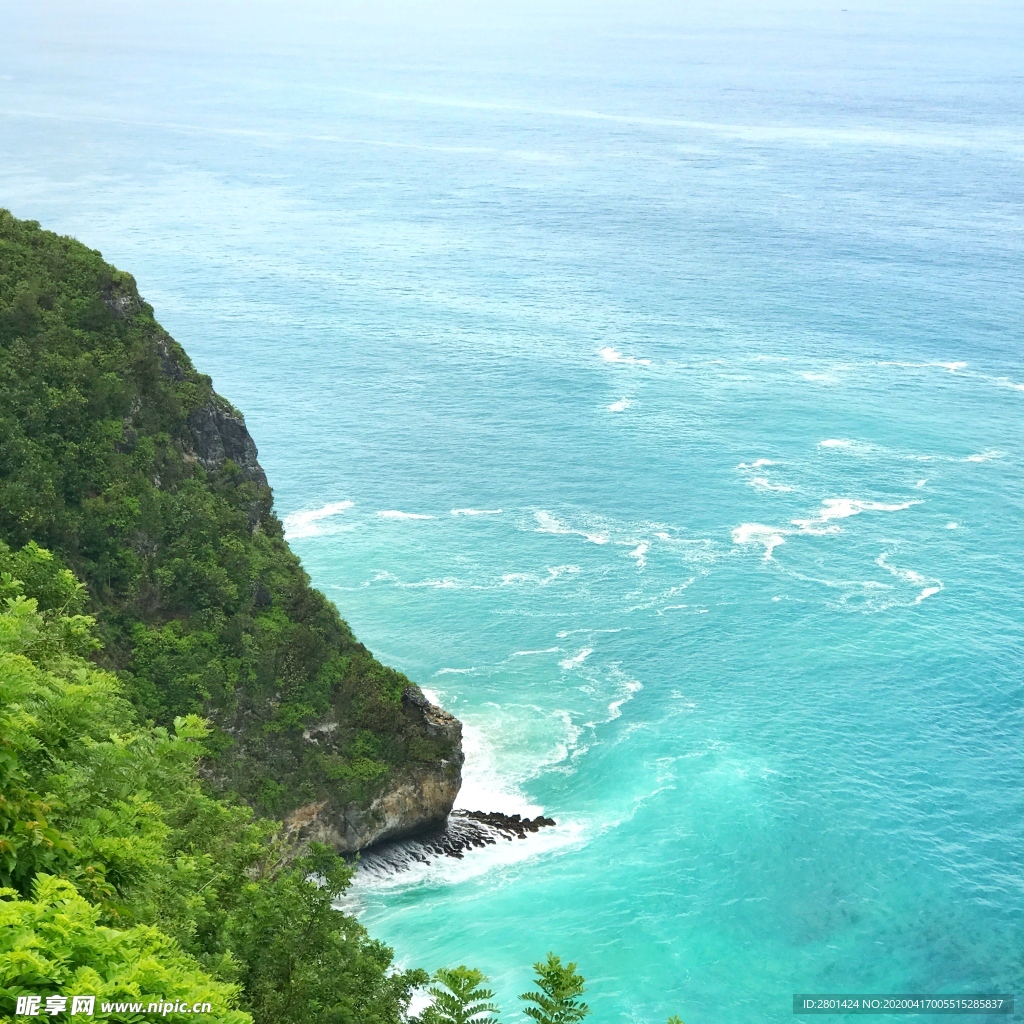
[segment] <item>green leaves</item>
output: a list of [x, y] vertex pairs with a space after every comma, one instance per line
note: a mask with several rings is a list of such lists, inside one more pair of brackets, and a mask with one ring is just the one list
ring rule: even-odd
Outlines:
[[44, 874], [37, 876], [31, 899], [21, 899], [14, 889], [0, 889], [0, 1008], [13, 1020], [17, 995], [92, 995], [96, 998], [94, 1020], [135, 1022], [144, 1019], [143, 1014], [102, 1012], [103, 1001], [139, 1002], [145, 1007], [161, 998], [185, 1001], [190, 1007], [197, 1002], [210, 1002], [212, 1011], [202, 1019], [220, 1024], [249, 1024], [251, 1017], [238, 1009], [239, 987], [213, 980], [193, 963], [170, 938], [151, 926], [138, 926], [125, 930], [101, 926], [99, 910], [87, 902], [68, 881]]
[[[384, 788], [393, 772], [413, 760], [437, 761], [451, 755], [450, 742], [429, 739], [402, 714], [401, 697], [410, 680], [378, 663], [354, 638], [332, 604], [314, 589], [285, 542], [269, 491], [257, 474], [244, 472], [224, 446], [245, 437], [243, 421], [154, 320], [130, 276], [112, 268], [94, 251], [0, 211], [0, 541], [22, 551], [0, 548], [0, 598], [4, 571], [21, 582], [43, 612], [94, 613], [105, 649], [103, 663], [127, 679], [126, 691], [144, 717], [166, 725], [182, 714], [201, 712], [221, 726], [210, 753], [220, 761], [212, 776], [265, 812], [282, 813], [329, 795], [365, 804]], [[330, 714], [334, 729], [313, 744], [302, 738], [306, 726]], [[353, 746], [366, 731], [382, 741], [373, 753]], [[54, 552], [47, 565], [32, 541]], [[69, 566], [88, 584], [88, 592], [69, 575]]]
[[[92, 638], [87, 618], [40, 611], [38, 601], [24, 595], [24, 585], [7, 574], [0, 618], [0, 882], [8, 902], [0, 902], [0, 1019], [18, 994], [71, 994], [69, 987], [117, 1001], [148, 1001], [149, 996], [213, 1002], [217, 1020], [241, 1024], [252, 1014], [258, 1024], [403, 1024], [412, 989], [429, 980], [423, 971], [393, 971], [391, 950], [369, 938], [359, 922], [332, 907], [351, 880], [352, 869], [327, 847], [315, 846], [302, 859], [278, 834], [278, 823], [255, 821], [248, 807], [231, 806], [202, 792], [196, 767], [211, 730], [197, 715], [177, 716], [171, 728], [141, 726], [120, 691], [118, 680], [74, 653]], [[145, 1016], [114, 1013], [108, 1020], [141, 1021]], [[31, 556], [48, 565], [45, 551]], [[359, 749], [373, 749], [368, 737]]]
[[559, 957], [549, 952], [546, 960], [537, 962], [533, 966], [535, 971], [538, 990], [522, 994], [519, 998], [528, 1004], [522, 1012], [540, 1024], [576, 1024], [590, 1014], [590, 1007], [578, 998], [585, 992], [585, 980], [576, 970], [577, 964], [573, 962], [563, 965]]
[[433, 975], [434, 984], [427, 990], [434, 1000], [421, 1016], [421, 1024], [497, 1024], [497, 1018], [491, 1015], [498, 1013], [498, 1007], [491, 1001], [494, 994], [492, 990], [482, 987], [487, 978], [481, 971], [461, 965], [454, 968], [441, 968]]
[[271, 878], [245, 885], [228, 925], [229, 944], [243, 965], [240, 977], [256, 1020], [276, 1024], [402, 1024], [413, 988], [428, 981], [424, 971], [390, 972], [392, 952], [381, 944], [369, 939], [361, 925], [332, 906], [350, 882], [352, 869], [328, 848], [314, 843], [309, 854]]

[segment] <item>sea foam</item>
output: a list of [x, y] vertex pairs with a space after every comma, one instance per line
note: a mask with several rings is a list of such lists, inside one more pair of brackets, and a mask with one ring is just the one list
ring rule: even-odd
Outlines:
[[593, 652], [593, 648], [583, 648], [574, 655], [559, 661], [559, 667], [567, 671], [575, 669], [582, 665]]
[[645, 541], [638, 543], [634, 549], [628, 552], [628, 556], [636, 560], [638, 569], [646, 567], [646, 555], [649, 549], [649, 543]]
[[920, 603], [943, 590], [942, 580], [930, 579], [915, 570], [902, 568], [892, 565], [887, 561], [891, 552], [885, 552], [875, 560], [877, 565], [884, 569], [897, 579], [908, 584], [915, 589], [920, 588], [914, 600], [915, 605]]
[[602, 348], [598, 354], [607, 362], [611, 363], [644, 366], [651, 366], [653, 361], [648, 358], [639, 358], [624, 355], [611, 346]]
[[609, 543], [610, 537], [606, 531], [589, 531], [585, 529], [575, 529], [567, 526], [549, 512], [541, 510], [534, 513], [537, 524], [535, 532], [562, 535], [573, 535], [580, 536], [592, 543], [602, 545]]
[[844, 519], [870, 511], [889, 512], [902, 511], [914, 505], [923, 503], [920, 499], [894, 503], [887, 503], [863, 499], [841, 498], [828, 498], [823, 501], [821, 509], [816, 517], [790, 520], [802, 532], [810, 533], [821, 532], [818, 527], [825, 526], [827, 532], [838, 532], [839, 527], [827, 526], [833, 519]]
[[[455, 803], [455, 810], [495, 812], [532, 818], [547, 811], [528, 797], [523, 789], [530, 779], [565, 759], [571, 746], [576, 743], [579, 731], [564, 713], [552, 712], [541, 719], [543, 736], [533, 734], [538, 723], [534, 710], [491, 706], [483, 719], [462, 713], [464, 760], [461, 787]], [[527, 860], [577, 848], [589, 840], [593, 830], [587, 823], [558, 816], [558, 824], [521, 839], [499, 841], [483, 847], [466, 849], [462, 857], [425, 856], [414, 838], [377, 850], [363, 853], [351, 891], [356, 910], [365, 895], [384, 890], [415, 888], [424, 884], [453, 885], [510, 868]], [[441, 694], [424, 689], [424, 694], [432, 703], [443, 705]]]
[[354, 507], [354, 503], [351, 499], [327, 504], [316, 509], [298, 511], [285, 516], [283, 522], [286, 537], [290, 540], [304, 538], [318, 535], [324, 532], [321, 524], [325, 520], [336, 516]]
[[766, 477], [760, 476], [749, 478], [748, 485], [758, 490], [774, 492], [792, 492], [793, 488], [789, 485], [769, 481]]
[[757, 523], [744, 523], [732, 530], [732, 539], [736, 545], [760, 544], [765, 548], [764, 561], [772, 560], [774, 549], [785, 543], [784, 532], [775, 527]]
[[427, 520], [435, 518], [433, 515], [420, 513], [413, 513], [396, 510], [383, 510], [376, 513], [377, 516], [384, 519], [397, 520]]

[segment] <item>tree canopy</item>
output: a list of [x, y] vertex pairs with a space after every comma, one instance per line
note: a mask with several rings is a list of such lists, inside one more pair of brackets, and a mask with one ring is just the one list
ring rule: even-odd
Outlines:
[[[49, 552], [31, 545], [14, 554], [0, 548], [0, 561], [32, 580], [37, 596], [27, 596], [25, 583], [8, 568], [0, 571], [0, 1013], [12, 1014], [18, 996], [82, 993], [105, 1000], [148, 1001], [149, 997], [212, 1003], [216, 1022], [265, 1024], [397, 1024], [404, 1020], [412, 988], [428, 980], [423, 971], [394, 971], [391, 950], [369, 938], [360, 924], [331, 905], [351, 879], [351, 868], [327, 847], [316, 847], [297, 860], [274, 822], [255, 818], [250, 808], [206, 794], [196, 769], [210, 731], [198, 716], [179, 716], [170, 728], [140, 723], [116, 676], [87, 659], [97, 646], [93, 620], [79, 611], [85, 600], [83, 587]], [[108, 1020], [140, 1019], [114, 1012]]]
[[[125, 695], [145, 718], [169, 728], [176, 717], [199, 713], [211, 720], [209, 778], [223, 790], [239, 791], [257, 809], [278, 816], [317, 799], [365, 805], [413, 762], [438, 762], [452, 756], [448, 744], [402, 713], [402, 694], [413, 683], [375, 660], [309, 580], [287, 544], [244, 420], [193, 367], [186, 353], [158, 324], [131, 277], [106, 263], [98, 252], [0, 210], [0, 539], [16, 551], [32, 541], [51, 552], [86, 585], [78, 607], [94, 615], [102, 647], [96, 659], [120, 677]], [[303, 739], [304, 726], [329, 718], [332, 726], [315, 745]]]

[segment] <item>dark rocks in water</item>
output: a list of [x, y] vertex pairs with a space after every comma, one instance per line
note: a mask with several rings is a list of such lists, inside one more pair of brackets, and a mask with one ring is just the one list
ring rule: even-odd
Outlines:
[[525, 839], [529, 833], [536, 833], [542, 828], [556, 825], [554, 819], [543, 816], [525, 818], [518, 814], [509, 815], [499, 812], [453, 810], [444, 823], [413, 838], [377, 845], [364, 851], [361, 861], [363, 868], [375, 872], [392, 873], [416, 863], [427, 863], [439, 856], [461, 859], [468, 850], [494, 845], [500, 840]]
[[528, 818], [522, 818], [518, 813], [511, 816], [498, 812], [461, 811], [454, 811], [451, 817], [459, 817], [482, 823], [493, 829], [505, 838], [510, 840], [514, 837], [525, 838], [527, 833], [534, 833], [543, 827], [552, 826], [556, 824], [553, 819], [541, 816], [532, 819]]

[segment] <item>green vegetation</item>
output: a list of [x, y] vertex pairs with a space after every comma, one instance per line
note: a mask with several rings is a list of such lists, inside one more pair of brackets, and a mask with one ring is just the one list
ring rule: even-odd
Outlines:
[[490, 1001], [494, 995], [493, 991], [482, 986], [488, 979], [480, 971], [461, 965], [457, 967], [438, 970], [433, 977], [434, 984], [427, 990], [434, 1000], [421, 1017], [422, 1024], [497, 1024], [497, 1019], [491, 1015], [498, 1011], [498, 1007]]
[[[274, 817], [327, 794], [362, 807], [409, 766], [448, 759], [453, 749], [402, 712], [410, 681], [375, 660], [310, 582], [286, 544], [244, 423], [155, 321], [130, 277], [105, 264], [99, 254], [0, 210], [0, 1020], [13, 1018], [18, 997], [95, 996], [95, 1020], [138, 1024], [153, 999], [211, 1004], [210, 1024], [406, 1024], [412, 991], [430, 980], [423, 970], [396, 971], [390, 951], [334, 905], [353, 871], [333, 850], [314, 844], [304, 851]], [[438, 971], [421, 1024], [493, 1024], [497, 1010], [480, 971], [459, 967]], [[576, 1024], [589, 1014], [577, 968], [551, 955], [535, 966], [539, 990], [522, 996], [537, 1024]], [[304, 727], [323, 722], [316, 745], [303, 740]]]
[[546, 960], [533, 963], [538, 990], [525, 993], [519, 998], [529, 1004], [523, 1012], [539, 1024], [577, 1024], [590, 1014], [590, 1007], [579, 998], [585, 991], [585, 979], [576, 970], [577, 964], [573, 962], [563, 965], [559, 957], [549, 952]]
[[203, 1019], [231, 1024], [244, 1024], [252, 1018], [232, 1007], [237, 1001], [237, 986], [217, 982], [195, 967], [171, 939], [148, 925], [124, 930], [98, 926], [99, 911], [79, 895], [71, 883], [44, 874], [37, 877], [32, 900], [18, 900], [14, 889], [0, 889], [0, 969], [4, 980], [0, 1000], [8, 1014], [15, 1009], [17, 995], [39, 994], [42, 999], [54, 994], [92, 995], [99, 1010], [94, 1016], [110, 1021], [132, 1019], [123, 1013], [102, 1013], [106, 1001], [154, 1002], [159, 1000], [210, 1003], [211, 1013]]
[[[123, 691], [145, 719], [169, 727], [176, 717], [201, 713], [215, 726], [207, 745], [216, 759], [206, 772], [222, 791], [235, 791], [264, 813], [279, 815], [330, 794], [337, 804], [366, 804], [412, 762], [437, 762], [452, 751], [402, 714], [402, 692], [412, 685], [403, 675], [380, 664], [357, 642], [330, 602], [313, 588], [286, 543], [244, 422], [154, 319], [130, 276], [111, 267], [93, 250], [0, 211], [0, 539], [16, 550], [33, 541], [57, 555], [87, 586], [85, 606], [96, 617], [102, 648], [95, 657], [122, 680]], [[326, 719], [332, 723], [315, 744], [302, 740], [303, 727]]]
[[[333, 1024], [397, 1024], [404, 1019], [411, 988], [428, 980], [424, 971], [392, 972], [390, 950], [369, 939], [361, 925], [330, 906], [348, 883], [352, 869], [332, 851], [319, 846], [295, 860], [275, 823], [255, 819], [249, 807], [232, 805], [204, 793], [196, 769], [209, 730], [197, 716], [179, 717], [171, 729], [139, 724], [115, 677], [84, 658], [96, 648], [92, 619], [80, 613], [85, 589], [47, 552], [30, 546], [5, 561], [19, 565], [33, 582], [33, 594], [9, 571], [0, 573], [0, 947], [0, 1014], [12, 1012], [17, 995], [80, 994], [148, 1003], [149, 997], [212, 1003], [215, 1021]], [[138, 1019], [113, 1012], [108, 1020]]]

